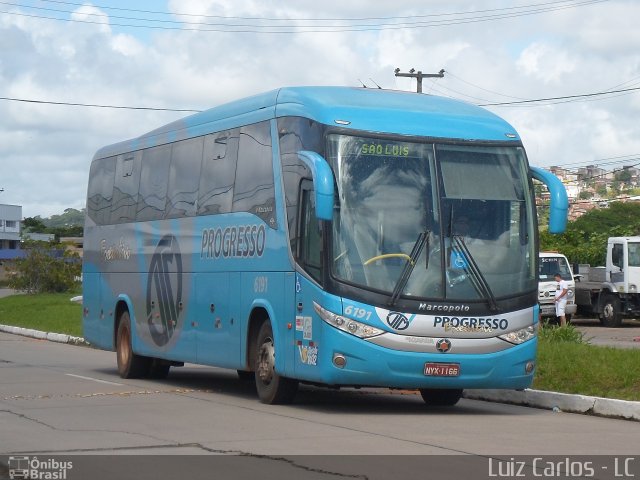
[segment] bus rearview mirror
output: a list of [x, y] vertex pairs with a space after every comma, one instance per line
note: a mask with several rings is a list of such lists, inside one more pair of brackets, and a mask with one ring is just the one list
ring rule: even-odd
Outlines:
[[316, 218], [323, 220], [332, 220], [333, 214], [334, 192], [334, 177], [331, 168], [327, 162], [322, 156], [315, 152], [309, 151], [298, 151], [298, 157], [312, 172], [316, 204]]

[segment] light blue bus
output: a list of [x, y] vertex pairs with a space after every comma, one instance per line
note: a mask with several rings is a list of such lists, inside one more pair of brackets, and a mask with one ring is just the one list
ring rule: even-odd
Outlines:
[[530, 385], [534, 374], [538, 324], [537, 287], [537, 226], [532, 177], [545, 183], [551, 194], [550, 231], [561, 232], [566, 225], [567, 197], [560, 180], [542, 170], [529, 167], [520, 138], [507, 122], [479, 107], [446, 98], [387, 90], [335, 87], [283, 88], [220, 106], [167, 125], [134, 139], [99, 149], [92, 162], [88, 190], [83, 275], [84, 337], [97, 347], [115, 351], [121, 377], [166, 377], [170, 367], [189, 362], [238, 370], [240, 377], [255, 378], [259, 399], [266, 404], [292, 402], [300, 382], [332, 386], [364, 386], [419, 389], [427, 405], [454, 405], [465, 388], [523, 389]]

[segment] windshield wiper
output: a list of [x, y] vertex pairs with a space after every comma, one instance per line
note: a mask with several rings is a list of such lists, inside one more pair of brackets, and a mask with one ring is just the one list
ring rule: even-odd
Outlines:
[[[412, 249], [408, 259], [397, 281], [390, 299], [389, 304], [390, 306], [394, 306], [397, 302], [397, 301], [405, 287], [411, 275], [419, 257], [428, 239], [429, 231], [422, 231], [419, 235]], [[427, 259], [428, 257], [428, 250], [427, 252]]]
[[473, 286], [480, 295], [486, 299], [492, 311], [497, 311], [498, 307], [496, 299], [485, 277], [475, 261], [461, 235], [452, 235], [451, 238], [455, 247], [462, 252], [466, 260], [464, 269], [470, 276]]

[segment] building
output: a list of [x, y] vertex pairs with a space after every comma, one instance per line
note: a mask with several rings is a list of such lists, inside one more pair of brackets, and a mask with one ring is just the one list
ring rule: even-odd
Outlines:
[[16, 259], [24, 257], [24, 252], [20, 247], [22, 208], [21, 206], [0, 204], [0, 281], [6, 281], [7, 272], [6, 267], [15, 261]]
[[22, 206], [12, 205], [0, 204], [0, 250], [20, 250], [20, 231], [22, 216]]

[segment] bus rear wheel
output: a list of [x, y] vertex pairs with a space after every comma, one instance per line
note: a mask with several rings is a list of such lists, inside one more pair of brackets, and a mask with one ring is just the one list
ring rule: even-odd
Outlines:
[[463, 390], [461, 389], [420, 389], [421, 396], [426, 404], [430, 406], [452, 406], [458, 403], [458, 402], [462, 396]]
[[293, 402], [298, 386], [298, 381], [281, 376], [275, 372], [275, 359], [276, 353], [271, 324], [268, 322], [264, 322], [261, 327], [258, 334], [256, 343], [257, 347], [255, 369], [255, 379], [257, 392], [261, 402], [267, 404], [285, 404]]
[[150, 359], [146, 357], [137, 355], [133, 352], [132, 345], [131, 324], [129, 312], [125, 311], [120, 316], [116, 338], [116, 351], [118, 372], [121, 378], [139, 378], [143, 377], [148, 373], [150, 366]]

